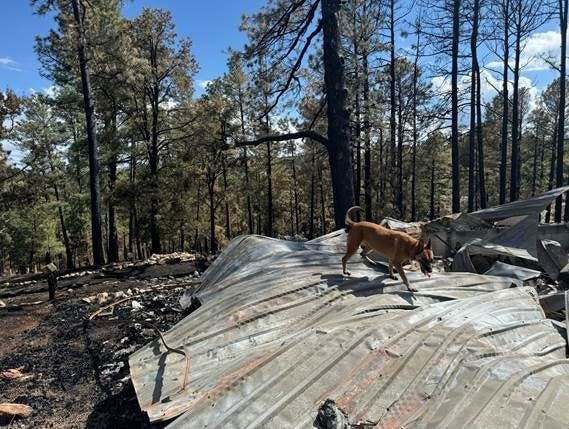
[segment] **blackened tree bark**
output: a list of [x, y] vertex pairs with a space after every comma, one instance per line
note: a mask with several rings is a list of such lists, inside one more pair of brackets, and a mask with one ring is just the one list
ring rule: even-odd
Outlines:
[[[390, 163], [391, 171], [395, 171], [397, 166], [396, 151], [396, 85], [395, 66], [396, 68], [395, 59], [395, 0], [390, 0], [389, 6], [390, 10], [389, 26], [390, 30], [390, 61], [389, 65], [390, 85]], [[395, 191], [399, 186], [394, 186]]]
[[116, 215], [114, 191], [117, 179], [118, 148], [116, 118], [116, 111], [114, 108], [112, 114], [108, 121], [109, 139], [109, 152], [110, 150], [108, 165], [109, 186], [108, 207], [109, 236], [108, 239], [108, 262], [117, 262], [119, 259], [118, 234], [116, 223]]
[[309, 237], [310, 239], [314, 238], [314, 233], [315, 199], [315, 167], [316, 169], [315, 160], [315, 151], [316, 150], [312, 149], [311, 170], [311, 175], [310, 196], [311, 194], [310, 201], [310, 210], [309, 233]]
[[272, 238], [273, 234], [273, 217], [274, 213], [273, 204], [273, 198], [272, 175], [272, 157], [271, 142], [266, 142], [267, 156], [267, 195], [267, 216], [266, 235]]
[[94, 117], [94, 109], [92, 100], [84, 39], [84, 34], [82, 22], [82, 15], [79, 5], [78, 0], [71, 0], [76, 28], [77, 36], [77, 50], [81, 76], [84, 109], [85, 113], [89, 160], [90, 186], [91, 216], [91, 228], [93, 260], [94, 265], [100, 265], [104, 264], [104, 259], [101, 220], [100, 197], [99, 169], [98, 154]]
[[341, 228], [344, 224], [345, 213], [354, 202], [354, 196], [351, 177], [352, 170], [351, 166], [349, 128], [349, 114], [346, 109], [344, 71], [344, 65], [339, 55], [340, 49], [340, 41], [337, 16], [340, 6], [340, 0], [322, 0], [322, 16], [324, 55], [325, 85], [327, 98], [328, 137], [329, 142], [327, 146], [328, 151], [334, 197], [334, 213], [336, 228]]
[[325, 235], [327, 231], [326, 228], [326, 212], [325, 197], [322, 171], [319, 167], [318, 171], [319, 177], [320, 198], [321, 214], [321, 235]]
[[412, 116], [413, 140], [412, 155], [411, 200], [411, 220], [415, 222], [417, 217], [416, 200], [416, 159], [418, 135], [417, 118], [418, 120], [417, 103], [417, 99], [419, 67], [418, 64], [420, 52], [420, 42], [421, 32], [420, 23], [418, 22], [416, 26], [416, 34], [417, 36], [415, 48], [415, 56], [413, 74]]
[[510, 0], [503, 0], [502, 6], [502, 17], [504, 20], [504, 26], [503, 45], [504, 49], [503, 58], [503, 71], [502, 94], [502, 105], [501, 144], [501, 154], [499, 188], [499, 204], [504, 204], [506, 201], [507, 175], [508, 132], [509, 110], [508, 72], [509, 72], [508, 60], [509, 62], [510, 18], [509, 14], [510, 8]]
[[451, 170], [452, 176], [452, 209], [453, 213], [460, 212], [460, 187], [459, 164], [459, 142], [458, 119], [458, 63], [460, 32], [460, 12], [461, 0], [454, 0], [453, 5], [453, 21], [452, 44], [452, 59], [451, 78], [451, 160], [452, 166]]
[[[253, 141], [237, 142], [235, 146], [257, 145], [271, 141], [284, 141], [296, 138], [310, 138], [323, 144], [327, 149], [331, 173], [334, 207], [334, 216], [336, 228], [343, 228], [345, 212], [354, 204], [353, 178], [351, 148], [349, 136], [349, 114], [346, 108], [346, 93], [344, 71], [344, 64], [339, 54], [341, 49], [337, 14], [340, 9], [340, 0], [320, 0], [322, 18], [312, 33], [308, 35], [299, 55], [286, 80], [287, 82], [278, 94], [272, 106], [277, 104], [280, 96], [287, 90], [292, 83], [312, 40], [323, 30], [323, 49], [324, 79], [326, 96], [328, 129], [326, 138], [311, 130], [292, 133], [276, 136], [265, 136]], [[280, 38], [283, 33], [273, 34], [264, 34], [255, 52], [262, 51], [268, 42]], [[286, 26], [289, 21], [290, 12], [286, 12], [286, 18], [280, 18], [274, 26], [279, 28], [286, 33]], [[308, 25], [314, 17], [314, 11], [319, 2], [311, 2], [311, 8], [305, 18], [304, 25]], [[288, 57], [295, 49], [289, 48], [283, 58]], [[292, 43], [293, 47], [300, 41], [297, 37]]]
[[371, 134], [370, 113], [369, 92], [370, 94], [369, 83], [369, 76], [368, 53], [364, 52], [362, 55], [363, 71], [363, 91], [364, 113], [364, 147], [365, 151], [364, 156], [364, 189], [365, 211], [365, 220], [372, 221], [372, 194], [371, 171]]
[[298, 185], [296, 171], [296, 162], [295, 147], [294, 142], [291, 142], [291, 156], [292, 170], [292, 174], [293, 182], [292, 180], [293, 194], [293, 201], [294, 199], [293, 209], [294, 217], [293, 215], [294, 226], [294, 230], [297, 235], [300, 231], [299, 222], [300, 212], [298, 192]]
[[478, 179], [480, 199], [480, 207], [483, 209], [487, 207], [487, 198], [485, 174], [484, 146], [483, 141], [482, 111], [481, 88], [481, 80], [479, 62], [477, 57], [476, 59], [475, 65], [476, 69], [476, 97], [477, 123], [476, 127], [478, 155]]
[[[569, 0], [558, 0], [561, 38], [560, 80], [559, 110], [557, 146], [557, 154], [556, 187], [562, 187], [564, 184], [564, 155], [565, 133], [566, 86], [566, 72], [567, 38], [567, 24]], [[559, 196], [556, 201], [555, 210], [555, 222], [560, 223], [562, 215], [562, 200], [563, 196]], [[566, 205], [565, 214], [565, 221], [568, 221], [569, 210]], [[569, 201], [566, 198], [566, 203]]]
[[[520, 168], [520, 160], [519, 135], [520, 119], [519, 96], [520, 56], [521, 58], [521, 35], [520, 31], [516, 31], [514, 58], [513, 81], [512, 110], [512, 131], [511, 154], [510, 196], [510, 201], [515, 201], [519, 198], [520, 184], [519, 182], [520, 176], [519, 172]], [[516, 28], [519, 29], [521, 25], [521, 8], [517, 8], [515, 17], [516, 23]]]
[[478, 44], [478, 32], [480, 5], [478, 0], [474, 0], [473, 6], [472, 30], [470, 39], [471, 57], [471, 75], [470, 108], [469, 152], [468, 190], [468, 212], [474, 211], [476, 192], [475, 187], [476, 177], [475, 179], [476, 154], [477, 122], [476, 118], [477, 114], [477, 86], [478, 80], [477, 76], [478, 70], [477, 50]]
[[354, 13], [353, 18], [353, 28], [354, 34], [353, 43], [354, 57], [353, 61], [354, 67], [354, 80], [355, 110], [355, 135], [353, 136], [355, 143], [356, 156], [352, 158], [355, 160], [354, 190], [355, 205], [360, 205], [361, 183], [361, 116], [360, 93], [359, 59], [359, 53], [357, 25], [357, 13]]

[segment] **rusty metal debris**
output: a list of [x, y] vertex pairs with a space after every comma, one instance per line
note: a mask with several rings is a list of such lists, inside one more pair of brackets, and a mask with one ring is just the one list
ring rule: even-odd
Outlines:
[[171, 347], [167, 344], [161, 331], [153, 324], [149, 322], [145, 321], [140, 321], [140, 323], [149, 327], [157, 333], [162, 343], [168, 352], [182, 355], [185, 359], [185, 367], [183, 380], [181, 390], [185, 390], [187, 386], [188, 379], [190, 370], [190, 362], [191, 362], [189, 353], [184, 350], [178, 349]]

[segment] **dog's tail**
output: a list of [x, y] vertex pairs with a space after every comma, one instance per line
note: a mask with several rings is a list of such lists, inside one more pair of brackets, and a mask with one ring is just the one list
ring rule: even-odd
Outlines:
[[359, 206], [353, 206], [347, 210], [345, 218], [346, 230], [349, 230], [355, 223], [351, 218], [350, 216], [352, 212], [357, 211], [363, 211], [363, 209]]

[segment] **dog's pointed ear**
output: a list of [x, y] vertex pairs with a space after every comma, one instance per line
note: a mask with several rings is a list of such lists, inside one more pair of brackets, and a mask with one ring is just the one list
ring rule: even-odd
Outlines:
[[426, 249], [432, 250], [430, 249], [432, 249], [431, 240], [432, 239], [428, 239], [428, 240], [425, 246], [423, 247]]

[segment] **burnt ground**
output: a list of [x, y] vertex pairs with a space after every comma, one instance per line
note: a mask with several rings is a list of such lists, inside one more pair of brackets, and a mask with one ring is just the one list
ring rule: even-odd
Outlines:
[[[139, 321], [149, 321], [164, 332], [188, 314], [182, 310], [178, 301], [184, 291], [195, 283], [194, 272], [205, 270], [205, 262], [199, 261], [149, 266], [135, 270], [108, 272], [88, 272], [60, 280], [55, 302], [47, 302], [47, 286], [44, 279], [36, 277], [33, 284], [25, 278], [20, 280], [20, 284], [0, 285], [0, 299], [6, 306], [0, 309], [0, 372], [17, 368], [25, 375], [19, 379], [0, 379], [0, 401], [25, 404], [33, 407], [33, 415], [25, 418], [0, 418], [0, 427], [21, 428], [157, 428], [165, 425], [149, 423], [145, 414], [141, 412], [129, 377], [128, 356], [143, 345], [157, 340], [157, 333]], [[111, 315], [102, 315], [89, 322], [89, 315], [102, 306], [97, 300], [112, 302], [130, 294], [141, 295], [116, 306]], [[108, 297], [99, 294], [106, 292]]]

